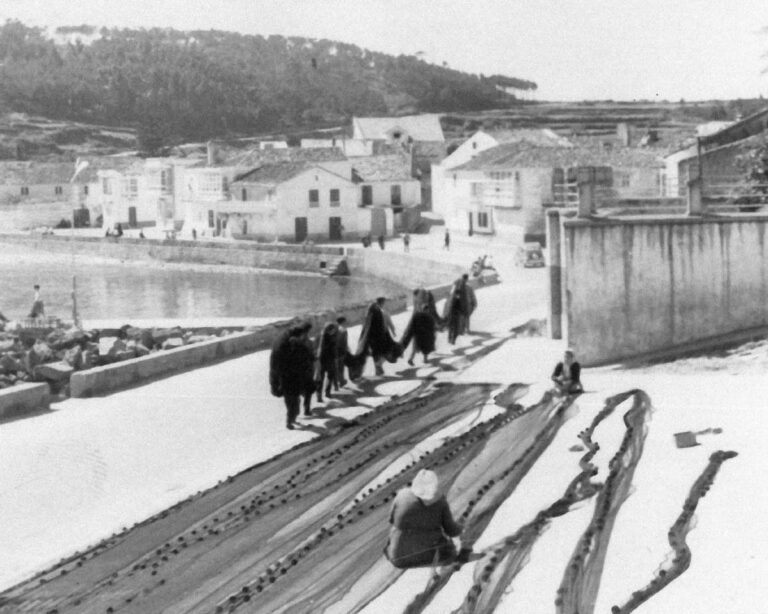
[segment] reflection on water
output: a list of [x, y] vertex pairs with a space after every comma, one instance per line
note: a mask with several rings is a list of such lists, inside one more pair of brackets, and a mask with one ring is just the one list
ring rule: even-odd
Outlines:
[[71, 295], [73, 273], [77, 278], [77, 295], [79, 315], [84, 319], [134, 318], [138, 319], [161, 318], [259, 317], [288, 316], [372, 299], [377, 296], [400, 294], [403, 290], [394, 284], [380, 280], [342, 279], [272, 272], [189, 270], [159, 266], [153, 263], [113, 264], [97, 264], [82, 256], [74, 257], [21, 253], [0, 249], [0, 310], [10, 319], [24, 318], [31, 309], [34, 283], [40, 284], [47, 314], [69, 319], [72, 311]]

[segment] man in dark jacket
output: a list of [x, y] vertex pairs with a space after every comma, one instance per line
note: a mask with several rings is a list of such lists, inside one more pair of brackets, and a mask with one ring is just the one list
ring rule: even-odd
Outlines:
[[568, 394], [584, 392], [580, 380], [580, 364], [575, 359], [573, 349], [567, 349], [564, 354], [564, 361], [558, 362], [553, 372], [552, 379], [559, 391]]
[[332, 386], [337, 391], [339, 387], [337, 373], [337, 343], [338, 327], [335, 322], [328, 322], [323, 328], [317, 340], [316, 357], [316, 373], [315, 384], [318, 402], [323, 402], [322, 394], [324, 382], [325, 384], [325, 395], [330, 399]]
[[273, 395], [283, 397], [287, 412], [287, 418], [286, 425], [288, 429], [293, 429], [299, 413], [300, 397], [305, 395], [305, 414], [307, 409], [306, 396], [307, 387], [312, 388], [312, 375], [314, 356], [307, 337], [307, 333], [312, 324], [306, 323], [293, 327], [283, 334], [275, 341], [270, 359], [270, 386]]
[[468, 331], [469, 319], [477, 304], [476, 298], [473, 290], [468, 283], [468, 275], [465, 274], [455, 282], [446, 301], [444, 309], [444, 318], [448, 327], [448, 339], [449, 343], [454, 344], [458, 336]]
[[344, 375], [345, 359], [348, 353], [348, 334], [346, 326], [347, 320], [345, 316], [341, 316], [336, 319], [337, 325], [336, 343], [337, 345], [337, 358], [336, 373], [338, 385], [343, 386], [347, 383]]

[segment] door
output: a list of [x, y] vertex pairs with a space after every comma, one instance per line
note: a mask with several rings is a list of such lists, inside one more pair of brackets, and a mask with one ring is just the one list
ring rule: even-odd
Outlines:
[[129, 226], [134, 228], [137, 224], [137, 211], [135, 206], [131, 206], [128, 208]]
[[471, 236], [473, 235], [473, 215], [471, 211], [469, 211], [468, 214], [468, 235]]
[[304, 242], [307, 238], [308, 234], [308, 225], [306, 217], [296, 217], [295, 220], [295, 242], [300, 243]]
[[375, 238], [379, 236], [387, 236], [386, 214], [383, 209], [375, 208], [371, 210], [371, 235]]
[[342, 240], [342, 228], [341, 217], [329, 217], [329, 240]]

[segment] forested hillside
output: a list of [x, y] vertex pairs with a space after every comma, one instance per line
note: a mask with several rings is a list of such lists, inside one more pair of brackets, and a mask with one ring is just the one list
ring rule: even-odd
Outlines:
[[279, 36], [266, 37], [218, 31], [96, 29], [90, 26], [59, 28], [55, 34], [68, 36], [66, 43], [14, 20], [0, 26], [0, 104], [2, 110], [41, 115], [56, 119], [136, 127], [140, 135], [174, 139], [195, 139], [237, 133], [282, 130], [348, 120], [353, 115], [392, 114], [410, 112], [469, 111], [514, 104], [514, 97], [501, 92], [496, 86], [536, 89], [534, 82], [496, 75], [488, 78], [430, 64], [412, 56], [394, 57], [338, 42]]

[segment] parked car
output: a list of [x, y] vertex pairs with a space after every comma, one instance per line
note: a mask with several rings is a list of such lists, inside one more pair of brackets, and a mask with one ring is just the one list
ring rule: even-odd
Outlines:
[[537, 242], [530, 243], [526, 243], [518, 249], [517, 260], [518, 264], [526, 268], [544, 267], [546, 265], [542, 246]]

